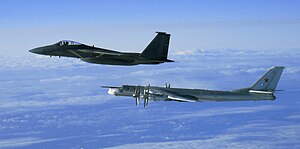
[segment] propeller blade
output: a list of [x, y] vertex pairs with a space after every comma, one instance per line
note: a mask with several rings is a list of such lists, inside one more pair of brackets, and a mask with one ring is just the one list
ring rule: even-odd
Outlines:
[[144, 108], [148, 107], [147, 106], [146, 103], [146, 99], [144, 99]]
[[134, 97], [136, 101], [136, 106], [138, 106], [140, 102], [140, 86], [137, 86], [135, 89], [134, 93]]
[[139, 104], [139, 101], [137, 96], [136, 98], [136, 106], [140, 105]]
[[140, 103], [141, 90], [141, 86], [139, 84], [137, 90], [137, 96], [138, 94], [137, 99], [138, 103]]
[[148, 104], [149, 100], [150, 86], [150, 84], [147, 86], [146, 87], [144, 90], [144, 108], [146, 108]]

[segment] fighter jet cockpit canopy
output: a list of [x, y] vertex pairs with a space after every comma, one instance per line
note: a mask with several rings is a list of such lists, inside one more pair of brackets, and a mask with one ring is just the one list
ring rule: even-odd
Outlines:
[[63, 40], [61, 41], [57, 42], [59, 43], [55, 43], [60, 46], [67, 45], [83, 45], [83, 44], [75, 41], [67, 40]]

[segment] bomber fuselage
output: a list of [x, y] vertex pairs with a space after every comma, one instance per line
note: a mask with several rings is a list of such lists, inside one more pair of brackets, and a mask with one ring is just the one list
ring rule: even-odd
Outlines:
[[[202, 101], [250, 101], [263, 100], [275, 100], [275, 98], [274, 94], [269, 94], [255, 93], [248, 92], [240, 93], [242, 92], [224, 91], [211, 90], [199, 89], [194, 89], [172, 88], [167, 88], [154, 86], [150, 86], [150, 90], [163, 90], [172, 93], [172, 92], [177, 94], [181, 96], [192, 100], [201, 102]], [[108, 92], [110, 94], [118, 96], [128, 96], [132, 97], [135, 93], [135, 89], [139, 87], [137, 86], [127, 85], [123, 85], [122, 87], [114, 88], [110, 88]], [[171, 100], [166, 96], [165, 95], [163, 99], [161, 94], [151, 93], [151, 100], [159, 99], [160, 100]], [[139, 86], [140, 87], [142, 91], [141, 92], [143, 93], [145, 88], [144, 86]], [[180, 94], [180, 93], [185, 93], [181, 95]]]

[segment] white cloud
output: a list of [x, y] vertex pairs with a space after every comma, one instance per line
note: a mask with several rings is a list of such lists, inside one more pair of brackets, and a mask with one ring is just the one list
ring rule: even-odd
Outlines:
[[264, 68], [258, 67], [260, 68], [254, 68], [242, 69], [238, 71], [235, 72], [241, 72], [254, 73], [258, 72], [267, 71], [268, 69], [269, 68]]
[[64, 81], [74, 81], [78, 82], [76, 81], [90, 80], [94, 79], [97, 77], [89, 76], [85, 76], [78, 75], [74, 76], [66, 76], [54, 78], [41, 79], [40, 82], [45, 83], [51, 82]]
[[300, 120], [300, 114], [293, 114], [295, 115], [291, 115], [286, 118], [289, 119]]
[[267, 123], [261, 123], [246, 125], [238, 126], [232, 129], [228, 129], [226, 133], [213, 136], [207, 136], [208, 139], [200, 139], [184, 141], [155, 142], [147, 143], [137, 143], [121, 145], [113, 147], [109, 147], [109, 149], [125, 148], [129, 148], [133, 149], [137, 148], [141, 148], [162, 149], [160, 148], [169, 149], [174, 149], [189, 148], [193, 149], [204, 148], [210, 149], [211, 148], [234, 148], [238, 149], [243, 148], [255, 148], [259, 149], [274, 148], [299, 148], [300, 144], [298, 140], [300, 139], [300, 125], [295, 125], [291, 124], [282, 126], [278, 126], [277, 122], [273, 122], [273, 123], [265, 121]]
[[75, 136], [59, 138], [53, 138], [45, 139], [33, 137], [14, 138], [12, 139], [4, 139], [0, 140], [0, 148], [7, 148], [18, 147], [22, 147], [31, 145], [36, 144], [49, 142], [63, 140], [77, 138], [83, 137], [84, 135], [80, 136]]
[[252, 113], [254, 113], [264, 111], [280, 110], [284, 108], [284, 107], [279, 106], [261, 105], [263, 106], [247, 107], [230, 107], [228, 108], [224, 107], [214, 108], [203, 110], [197, 111], [193, 111], [190, 113], [182, 114], [178, 114], [173, 116], [167, 115], [167, 117], [161, 119], [149, 120], [144, 120], [139, 122], [152, 121], [165, 121], [183, 119], [192, 119], [204, 117], [219, 116], [235, 114]]
[[183, 55], [195, 55], [203, 53], [204, 55], [205, 51], [204, 49], [188, 49], [186, 50], [179, 50], [175, 51], [172, 55], [180, 55], [178, 56]]
[[284, 73], [288, 73], [292, 74], [300, 72], [300, 67], [288, 67], [286, 68]]
[[187, 68], [189, 69], [185, 68], [178, 67], [175, 67], [171, 68], [158, 69], [152, 70], [138, 70], [131, 73], [131, 75], [136, 76], [150, 76], [162, 74], [167, 74], [179, 72], [187, 72], [191, 70], [192, 69]]
[[245, 148], [268, 148], [272, 147], [268, 144], [264, 144], [263, 142], [259, 141], [239, 142], [235, 142], [234, 140], [238, 138], [241, 135], [233, 135], [228, 134], [224, 135], [220, 135], [209, 139], [198, 140], [180, 141], [160, 142], [145, 143], [127, 144], [113, 147], [109, 147], [109, 149], [129, 148], [132, 149], [140, 148], [149, 149], [180, 149], [184, 148], [195, 149], [204, 148], [208, 149], [213, 148], [213, 149], [218, 148], [238, 148], [236, 149]]
[[[12, 132], [18, 132], [12, 127], [19, 127], [23, 131], [25, 127], [34, 124], [30, 118], [24, 118], [17, 121], [9, 114], [17, 110], [28, 109], [41, 109], [45, 110], [39, 122], [44, 126], [75, 125], [92, 127], [81, 127], [85, 130], [97, 128], [103, 132], [103, 127], [96, 127], [100, 122], [115, 118], [112, 112], [114, 108], [106, 106], [97, 113], [91, 113], [84, 117], [79, 113], [71, 108], [71, 113], [52, 114], [54, 112], [47, 110], [53, 108], [60, 108], [64, 106], [79, 106], [100, 104], [108, 102], [115, 97], [107, 95], [104, 91], [102, 96], [86, 96], [89, 95], [98, 95], [98, 90], [87, 85], [98, 76], [103, 76], [100, 73], [117, 76], [115, 79], [108, 75], [108, 79], [104, 76], [99, 83], [103, 83], [108, 85], [121, 82], [127, 83], [135, 79], [137, 83], [149, 84], [153, 80], [158, 83], [163, 84], [167, 77], [172, 85], [182, 87], [196, 87], [213, 88], [223, 86], [230, 87], [224, 78], [220, 77], [222, 73], [240, 78], [244, 78], [241, 74], [247, 74], [262, 73], [268, 70], [269, 65], [278, 62], [295, 67], [287, 67], [284, 73], [290, 73], [296, 78], [299, 72], [298, 62], [293, 63], [288, 59], [297, 59], [300, 55], [293, 56], [293, 52], [275, 52], [228, 50], [208, 50], [202, 51], [192, 50], [177, 54], [175, 59], [176, 63], [163, 64], [159, 66], [147, 66], [119, 67], [112, 66], [108, 67], [86, 63], [76, 59], [61, 58], [61, 59], [41, 56], [33, 57], [20, 57], [4, 58], [0, 56], [0, 71], [5, 77], [0, 88], [0, 92], [4, 92], [7, 94], [0, 96], [0, 110], [7, 112], [1, 115], [8, 117], [2, 120], [9, 121], [0, 126], [0, 131], [7, 131], [9, 128]], [[201, 148], [270, 148], [277, 147], [272, 142], [286, 141], [286, 143], [297, 144], [297, 137], [299, 128], [297, 124], [283, 123], [281, 127], [277, 127], [281, 122], [274, 121], [275, 126], [268, 122], [258, 122], [241, 125], [256, 118], [251, 117], [242, 123], [229, 117], [233, 117], [262, 114], [269, 111], [286, 109], [285, 107], [272, 105], [267, 103], [263, 106], [249, 107], [235, 107], [229, 106], [225, 107], [200, 109], [196, 110], [185, 105], [180, 111], [176, 110], [169, 115], [162, 113], [153, 117], [153, 119], [143, 118], [141, 113], [145, 114], [150, 110], [158, 110], [155, 108], [163, 108], [159, 104], [149, 107], [148, 111], [141, 108], [137, 112], [136, 109], [129, 106], [127, 102], [122, 102], [122, 104], [115, 108], [121, 108], [117, 111], [125, 111], [126, 115], [116, 116], [115, 122], [131, 117], [117, 129], [106, 131], [113, 131], [117, 133], [128, 133], [132, 132], [140, 134], [144, 137], [150, 136], [149, 138], [156, 140], [161, 133], [151, 131], [155, 122], [172, 121], [177, 122], [170, 129], [179, 131], [173, 133], [179, 136], [178, 138], [185, 138], [184, 132], [189, 130], [194, 131], [199, 131], [191, 126], [199, 122], [203, 119], [218, 119], [227, 118], [234, 123], [237, 122], [240, 127], [226, 130], [226, 126], [217, 125], [221, 130], [219, 134], [202, 139], [192, 137], [196, 140], [183, 141], [177, 140], [170, 142], [157, 142], [152, 143], [130, 144], [118, 147], [124, 147], [135, 148], [140, 147], [151, 148], [155, 147], [166, 148]], [[18, 142], [29, 145], [37, 143], [42, 140], [47, 141], [47, 139], [35, 138], [27, 137], [29, 138], [15, 138], [21, 140], [7, 139], [1, 139], [0, 143], [4, 144], [8, 141], [11, 146], [18, 145]], [[31, 75], [31, 71], [26, 71], [26, 75], [22, 76], [13, 74], [22, 74], [23, 69], [36, 70], [43, 70], [43, 76], [38, 78], [33, 74]], [[58, 71], [59, 77], [55, 77], [46, 74], [44, 70], [51, 71], [52, 67], [54, 69], [69, 69], [73, 71]], [[298, 113], [288, 116], [284, 116], [287, 121], [295, 121], [299, 119]], [[242, 141], [236, 140], [244, 137], [264, 137], [268, 139], [252, 141], [246, 138]], [[72, 82], [78, 80], [90, 80], [74, 87]], [[62, 84], [58, 81], [67, 81], [71, 85], [60, 87]], [[38, 135], [47, 137], [49, 129]], [[191, 124], [181, 124], [182, 121], [191, 121], [196, 120]], [[121, 140], [128, 143], [127, 139], [122, 139], [123, 135], [116, 135]], [[13, 70], [9, 72], [12, 76], [6, 76], [6, 69]], [[166, 103], [169, 109], [176, 107], [171, 104]], [[142, 138], [132, 142], [141, 142], [147, 140]], [[282, 61], [276, 61], [277, 58], [283, 56]], [[104, 112], [111, 115], [101, 117]], [[171, 137], [165, 139], [169, 141], [177, 137]], [[201, 57], [193, 56], [199, 54], [198, 52], [202, 52]], [[273, 58], [265, 59], [264, 54]], [[89, 70], [90, 66], [94, 71], [81, 71], [84, 70]], [[38, 82], [34, 88], [32, 82]], [[25, 134], [17, 136], [34, 136]], [[29, 123], [21, 123], [25, 119]], [[80, 91], [79, 97], [71, 97], [77, 95]], [[52, 121], [50, 116], [55, 116]], [[15, 125], [9, 125], [11, 121]], [[45, 85], [50, 82], [54, 84]], [[285, 78], [290, 81], [292, 78]], [[276, 135], [275, 139], [270, 138]], [[296, 85], [298, 80], [294, 80]], [[212, 82], [211, 87], [208, 82]], [[133, 127], [123, 127], [124, 125]], [[77, 75], [78, 72], [83, 75]], [[239, 85], [239, 82], [233, 82]], [[75, 114], [77, 117], [72, 118]], [[277, 119], [269, 117], [273, 120]], [[20, 69], [21, 71], [14, 71]], [[28, 73], [30, 77], [27, 78]], [[154, 133], [149, 134], [150, 131]], [[207, 130], [208, 133], [212, 132]]]
[[228, 76], [233, 76], [240, 73], [245, 73], [254, 74], [260, 72], [266, 72], [271, 68], [269, 67], [253, 67], [238, 69], [233, 67], [229, 67], [226, 69], [221, 69], [220, 72], [225, 75]]
[[101, 104], [107, 102], [113, 98], [107, 95], [100, 95], [96, 96], [86, 96], [74, 97], [57, 99], [49, 100], [25, 100], [19, 101], [21, 100], [16, 101], [12, 100], [4, 100], [0, 101], [0, 108], [10, 108], [16, 110], [17, 110], [20, 108], [37, 108], [48, 107], [67, 106], [82, 105], [86, 105]]
[[65, 68], [81, 67], [92, 67], [93, 65], [87, 63], [74, 58], [65, 58], [51, 57], [37, 55], [33, 56], [6, 56], [0, 55], [0, 69], [16, 70], [31, 69], [47, 69], [47, 70], [51, 69], [60, 68], [60, 69]]
[[224, 57], [231, 56], [240, 56], [242, 57], [249, 56], [253, 57], [258, 56], [281, 56], [296, 57], [300, 55], [300, 52], [297, 50], [261, 50], [241, 49], [199, 49], [188, 49], [184, 50], [177, 50], [172, 53], [170, 53], [170, 55], [175, 56], [195, 56], [199, 55], [206, 56], [213, 56], [211, 57], [220, 56], [226, 56]]
[[17, 147], [21, 147], [30, 145], [39, 143], [43, 143], [53, 141], [61, 140], [61, 138], [47, 139], [36, 138], [30, 137], [23, 137], [25, 138], [20, 138], [8, 139], [0, 140], [0, 148], [6, 148]]

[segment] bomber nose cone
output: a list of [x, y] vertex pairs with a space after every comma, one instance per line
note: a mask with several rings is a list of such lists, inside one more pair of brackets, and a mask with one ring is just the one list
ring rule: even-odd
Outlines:
[[114, 88], [110, 88], [109, 87], [108, 94], [115, 95], [116, 95], [117, 91], [118, 90]]

